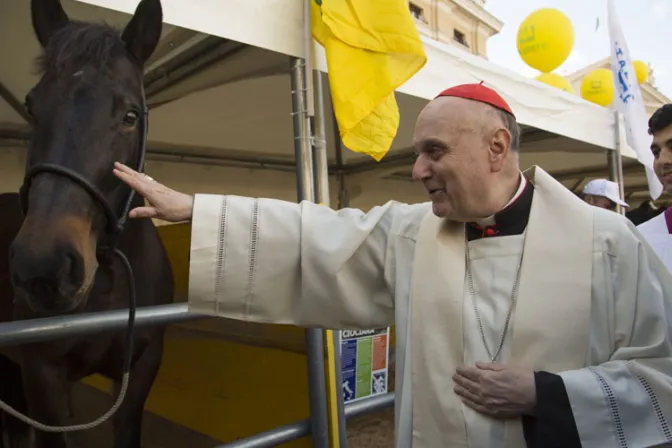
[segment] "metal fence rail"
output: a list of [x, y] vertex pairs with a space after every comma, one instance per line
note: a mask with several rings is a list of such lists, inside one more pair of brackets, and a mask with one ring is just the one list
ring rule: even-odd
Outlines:
[[[227, 444], [219, 445], [214, 448], [261, 448], [274, 447], [280, 444], [285, 443], [302, 438], [311, 434], [309, 420], [307, 419], [270, 430], [256, 435]], [[352, 418], [386, 408], [392, 406], [394, 403], [395, 396], [394, 392], [388, 393], [345, 405], [344, 412], [346, 420]]]
[[[101, 333], [126, 329], [128, 321], [128, 309], [80, 314], [0, 323], [0, 346], [18, 345], [39, 342], [61, 338]], [[207, 318], [208, 316], [188, 312], [188, 304], [174, 304], [137, 308], [135, 326], [141, 326], [164, 325]]]

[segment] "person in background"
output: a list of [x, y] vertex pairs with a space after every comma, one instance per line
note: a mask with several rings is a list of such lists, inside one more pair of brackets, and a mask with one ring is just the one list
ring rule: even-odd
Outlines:
[[516, 448], [645, 447], [670, 445], [672, 413], [672, 277], [625, 216], [586, 204], [537, 166], [522, 173], [519, 166], [520, 130], [511, 107], [497, 92], [479, 83], [448, 88], [427, 104], [417, 119], [413, 141], [416, 156], [412, 175], [427, 191], [429, 202], [409, 205], [391, 201], [366, 213], [355, 209], [336, 210], [306, 201], [302, 203], [227, 195], [187, 195], [168, 188], [120, 163], [113, 172], [150, 203], [130, 211], [130, 217], [192, 222], [189, 292], [189, 311], [247, 321], [338, 329], [367, 329], [396, 325], [396, 448]]
[[[666, 104], [653, 113], [648, 122], [649, 132], [653, 137], [651, 147], [654, 157], [654, 171], [663, 185], [664, 193], [672, 194], [672, 104]], [[637, 228], [669, 270], [672, 271], [672, 207], [669, 207], [661, 214], [641, 224]]]
[[617, 183], [604, 179], [596, 179], [587, 183], [583, 190], [583, 200], [587, 203], [591, 205], [613, 211], [617, 210], [617, 204], [629, 209], [629, 206], [625, 201], [620, 198], [620, 191], [619, 186]]
[[664, 212], [669, 205], [668, 203], [656, 204], [652, 199], [646, 199], [648, 200], [642, 201], [640, 205], [627, 211], [625, 216], [636, 226], [644, 223]]

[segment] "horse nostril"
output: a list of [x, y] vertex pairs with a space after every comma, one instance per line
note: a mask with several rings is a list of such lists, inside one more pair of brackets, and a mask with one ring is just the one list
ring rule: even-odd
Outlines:
[[58, 275], [61, 284], [64, 289], [73, 289], [73, 292], [80, 288], [84, 280], [84, 264], [82, 256], [75, 249], [68, 249], [64, 251], [62, 258], [62, 265]]

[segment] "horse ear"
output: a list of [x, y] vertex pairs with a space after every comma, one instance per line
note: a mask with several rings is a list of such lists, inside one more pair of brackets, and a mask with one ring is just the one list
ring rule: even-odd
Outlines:
[[129, 52], [143, 64], [148, 60], [155, 50], [161, 37], [163, 14], [160, 0], [142, 0], [137, 7], [132, 19], [127, 25], [122, 34], [122, 40], [124, 41]]
[[31, 0], [31, 13], [33, 29], [39, 42], [43, 48], [47, 46], [49, 40], [54, 33], [67, 24], [69, 20], [67, 15], [63, 9], [60, 0]]

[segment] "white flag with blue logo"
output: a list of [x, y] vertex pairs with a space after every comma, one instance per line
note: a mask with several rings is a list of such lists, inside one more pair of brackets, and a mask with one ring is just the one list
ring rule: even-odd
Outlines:
[[648, 133], [648, 118], [630, 55], [614, 5], [614, 0], [608, 0], [608, 17], [611, 48], [611, 64], [614, 80], [614, 103], [617, 109], [623, 116], [625, 124], [625, 132], [628, 145], [636, 152], [638, 161], [644, 165], [648, 183], [650, 196], [656, 200], [662, 193], [663, 187], [653, 170], [654, 157], [650, 149], [652, 138]]

